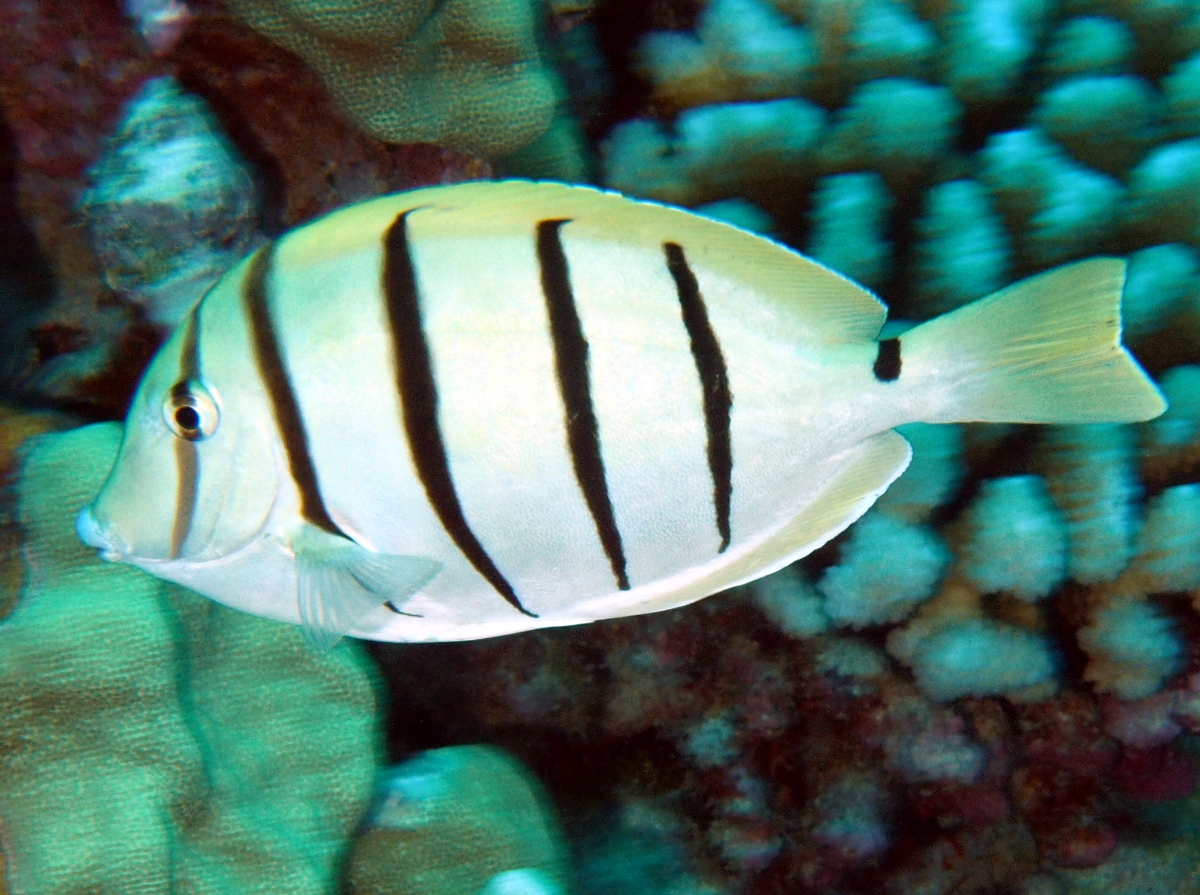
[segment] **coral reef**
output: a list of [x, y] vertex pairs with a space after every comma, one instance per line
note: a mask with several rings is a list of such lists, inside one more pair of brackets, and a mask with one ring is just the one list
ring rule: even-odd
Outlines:
[[[166, 890], [166, 875], [192, 891], [434, 892], [730, 895], [1182, 892], [1196, 889], [1200, 686], [1200, 14], [1179, 0], [734, 0], [553, 3], [550, 38], [572, 48], [563, 92], [526, 3], [444, 5], [256, 3], [262, 34], [205, 0], [129, 0], [124, 4], [35, 0], [0, 8], [0, 89], [15, 186], [0, 210], [37, 239], [46, 276], [23, 270], [33, 251], [0, 250], [0, 298], [22, 277], [34, 309], [3, 321], [5, 381], [28, 400], [117, 417], [158, 338], [135, 284], [101, 262], [124, 257], [186, 263], [163, 244], [122, 243], [101, 226], [122, 123], [165, 76], [186, 96], [138, 129], [153, 132], [190, 113], [251, 175], [258, 206], [249, 211], [244, 181], [228, 195], [236, 213], [173, 230], [215, 248], [225, 220], [238, 240], [273, 234], [351, 200], [424, 183], [488, 176], [490, 164], [436, 145], [389, 146], [377, 138], [432, 139], [495, 155], [497, 171], [584, 172], [562, 101], [584, 109], [608, 185], [696, 209], [782, 239], [874, 286], [902, 318], [927, 319], [1047, 266], [1097, 253], [1128, 257], [1124, 331], [1172, 403], [1164, 417], [1138, 427], [904, 426], [916, 454], [910, 468], [858, 525], [797, 566], [681, 611], [469, 644], [371, 646], [389, 685], [388, 750], [397, 758], [434, 748], [396, 771], [368, 805], [382, 756], [372, 672], [355, 645], [314, 657], [290, 630], [252, 619], [88, 557], [70, 535], [68, 513], [95, 484], [115, 430], [88, 429], [39, 441], [25, 462], [21, 519], [0, 501], [0, 650], [0, 844], [13, 892], [60, 891], [85, 872], [96, 891]], [[16, 445], [64, 420], [0, 410], [0, 476], [16, 476]], [[533, 770], [562, 809], [577, 871], [567, 874], [562, 843], [529, 774], [495, 749], [436, 750], [473, 741], [504, 748]], [[487, 97], [486, 72], [500, 71], [507, 91], [473, 118], [454, 106], [469, 79]], [[361, 132], [374, 107], [426, 130]], [[468, 72], [432, 52], [466, 43], [484, 60]], [[152, 163], [154, 149], [138, 148], [127, 169]], [[168, 200], [181, 213], [190, 185]]]
[[[570, 123], [557, 117], [562, 88], [556, 74], [538, 50], [536, 6], [527, 0], [497, 3], [486, 0], [452, 0], [446, 3], [348, 3], [335, 0], [229, 0], [228, 6], [255, 29], [302, 56], [321, 77], [343, 110], [365, 131], [391, 143], [429, 142], [480, 155], [501, 157], [540, 141], [557, 142]], [[570, 179], [582, 176], [581, 161], [568, 158], [559, 176]]]
[[[95, 493], [115, 454], [121, 431], [111, 423], [34, 437], [66, 420], [6, 412], [0, 419], [0, 462], [20, 527], [20, 557], [5, 545], [3, 607], [10, 611], [0, 627], [0, 855], [7, 855], [6, 879], [15, 893], [109, 892], [332, 893], [346, 885], [357, 895], [450, 895], [487, 890], [493, 895], [562, 895], [565, 891], [566, 855], [553, 811], [527, 769], [497, 749], [478, 746], [433, 750], [383, 773], [377, 674], [359, 644], [348, 642], [325, 654], [312, 650], [296, 629], [226, 608], [128, 567], [106, 565], [79, 544], [72, 528], [75, 509]], [[19, 441], [27, 444], [19, 468], [12, 450]]]
[[73, 531], [74, 508], [96, 491], [116, 451], [120, 428], [108, 424], [40, 438], [29, 451], [17, 484], [25, 577], [18, 604], [0, 627], [0, 718], [0, 826], [14, 892], [62, 893], [87, 880], [89, 891], [206, 892], [330, 892], [350, 835], [369, 804], [380, 759], [375, 674], [353, 644], [318, 657], [293, 630], [221, 607], [131, 569], [106, 565], [78, 543]]
[[[880, 289], [885, 299], [911, 316], [924, 318], [975, 298], [1029, 272], [1094, 253], [1132, 255], [1138, 287], [1132, 295], [1131, 333], [1138, 337], [1162, 327], [1185, 303], [1195, 303], [1194, 256], [1199, 237], [1196, 137], [1198, 76], [1196, 12], [1187, 4], [1080, 2], [862, 0], [823, 3], [800, 0], [711, 0], [702, 3], [691, 28], [651, 29], [637, 35], [632, 67], [647, 81], [648, 101], [610, 130], [602, 144], [605, 183], [630, 193], [692, 205], [738, 197], [760, 204], [775, 218], [775, 230], [849, 275]], [[698, 122], [719, 121], [725, 150], [708, 163], [699, 164]], [[835, 199], [850, 221], [832, 212]]]
[[[0, 104], [12, 144], [14, 204], [4, 223], [16, 247], [25, 220], [31, 233], [23, 253], [4, 248], [0, 290], [6, 291], [8, 275], [30, 280], [31, 297], [0, 326], [0, 387], [27, 400], [81, 410], [94, 417], [120, 418], [142, 370], [163, 336], [128, 294], [107, 284], [80, 205], [90, 185], [85, 173], [99, 162], [134, 97], [150, 79], [172, 74], [188, 92], [207, 102], [226, 137], [251, 168], [262, 207], [257, 225], [268, 235], [349, 202], [393, 190], [489, 175], [487, 162], [441, 147], [419, 144], [390, 147], [358, 130], [331, 101], [317, 76], [299, 58], [202, 0], [190, 4], [182, 29], [153, 54], [113, 2], [38, 0], [0, 8]], [[118, 241], [98, 244], [100, 257], [119, 256], [130, 247]], [[162, 127], [176, 115], [162, 108]], [[178, 184], [181, 196], [192, 192], [187, 184]]]
[[79, 201], [108, 285], [143, 307], [153, 321], [174, 326], [219, 276], [254, 247], [259, 209], [252, 173], [222, 132], [216, 119], [200, 98], [185, 93], [174, 78], [162, 77], [147, 81], [129, 103], [105, 153], [85, 172], [90, 185]]

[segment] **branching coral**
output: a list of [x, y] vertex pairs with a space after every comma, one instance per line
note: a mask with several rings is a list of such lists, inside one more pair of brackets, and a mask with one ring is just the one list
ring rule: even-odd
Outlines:
[[963, 547], [961, 562], [963, 575], [983, 593], [1008, 592], [1019, 599], [1032, 601], [1045, 597], [1062, 583], [1066, 572], [1066, 534], [1061, 517], [1051, 502], [1044, 483], [1036, 476], [1015, 476], [986, 481], [968, 511], [969, 534]]
[[[793, 159], [779, 172], [798, 188], [791, 204], [765, 202], [781, 233], [796, 233], [798, 246], [816, 245], [804, 216], [810, 202], [821, 207], [823, 192], [812, 187], [823, 173], [881, 175], [898, 203], [871, 233], [846, 232], [834, 257], [852, 260], [883, 248], [882, 267], [900, 274], [872, 282], [890, 299], [921, 318], [983, 294], [1011, 278], [1092, 253], [1132, 253], [1170, 242], [1197, 246], [1195, 130], [1198, 74], [1194, 20], [1177, 4], [1151, 12], [1140, 2], [1079, 2], [1068, 5], [1038, 0], [954, 0], [942, 4], [891, 0], [780, 0], [774, 8], [754, 4], [736, 21], [721, 2], [703, 6], [695, 33], [648, 32], [640, 46], [656, 104], [648, 112], [694, 115], [706, 105], [784, 96], [812, 103], [831, 115], [832, 128], [819, 138], [815, 152]], [[731, 147], [724, 178], [693, 178], [686, 167], [676, 167], [670, 185], [632, 162], [652, 154], [653, 115], [620, 122], [604, 143], [606, 182], [636, 194], [690, 203], [741, 195], [762, 203], [762, 187], [747, 157]], [[720, 52], [719, 47], [754, 46], [757, 23], [785, 13], [775, 33], [792, 35], [812, 50], [786, 57], [794, 72], [789, 79], [783, 55], [756, 54], [758, 82], [740, 78], [747, 54]], [[703, 75], [692, 78], [686, 91], [675, 88], [687, 45], [704, 49]], [[1165, 253], [1139, 256], [1143, 276], [1171, 276], [1179, 264]]]
[[1003, 285], [1010, 260], [1010, 241], [997, 216], [991, 199], [982, 184], [972, 179], [959, 179], [935, 185], [927, 192], [925, 213], [917, 222], [919, 236], [915, 289], [922, 306], [933, 313], [945, 312], [991, 293]]
[[726, 197], [750, 185], [749, 194], [763, 199], [762, 190], [774, 189], [780, 179], [812, 174], [819, 139], [823, 136], [825, 113], [804, 99], [783, 99], [755, 103], [713, 104], [682, 112], [671, 135], [658, 123], [647, 119], [633, 119], [617, 127], [609, 137], [607, 171], [608, 185], [629, 192], [680, 204], [691, 204]]
[[715, 0], [702, 13], [694, 35], [672, 32], [651, 33], [639, 49], [639, 66], [655, 84], [655, 98], [681, 108], [713, 102], [772, 98], [798, 95], [809, 83], [813, 52], [810, 35], [767, 4], [754, 0]]
[[890, 272], [888, 265], [890, 248], [884, 235], [892, 201], [881, 178], [873, 173], [835, 175], [824, 178], [818, 183], [814, 198], [813, 217], [815, 221], [807, 250], [810, 256], [870, 287], [880, 284]]
[[819, 592], [825, 597], [824, 610], [835, 626], [861, 628], [899, 620], [906, 617], [914, 606], [932, 595], [948, 560], [947, 551], [939, 538], [923, 527], [894, 518], [884, 512], [870, 513], [855, 527], [842, 552], [841, 562], [825, 570], [817, 585]]

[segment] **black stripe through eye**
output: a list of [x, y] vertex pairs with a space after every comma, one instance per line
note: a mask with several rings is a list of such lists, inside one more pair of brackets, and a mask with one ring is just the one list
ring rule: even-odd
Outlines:
[[577, 480], [587, 504], [619, 588], [626, 591], [630, 587], [626, 571], [626, 560], [609, 493], [600, 446], [598, 424], [591, 399], [588, 364], [588, 346], [576, 308], [570, 281], [567, 260], [561, 243], [560, 230], [568, 219], [547, 219], [537, 223], [537, 254], [555, 354], [559, 388], [563, 401], [568, 441]]
[[[174, 440], [177, 472], [175, 515], [173, 520], [169, 556], [174, 559], [180, 556], [193, 524], [198, 495], [199, 477], [199, 459], [197, 445], [191, 440], [179, 438]], [[180, 379], [172, 389], [171, 395], [174, 400], [187, 395], [189, 382], [200, 381], [199, 359], [199, 305], [196, 305], [186, 320], [180, 359]], [[176, 419], [185, 430], [198, 427], [200, 419], [194, 408], [180, 407], [175, 411]], [[190, 411], [196, 418], [193, 426], [185, 426], [177, 417], [185, 409]]]
[[721, 540], [719, 552], [724, 552], [731, 540], [730, 517], [733, 467], [730, 426], [732, 398], [729, 386], [727, 368], [715, 333], [711, 326], [697, 280], [687, 261], [682, 246], [668, 241], [663, 246], [669, 271], [674, 279], [684, 325], [689, 335], [691, 351], [701, 383], [707, 436], [707, 453], [713, 484], [713, 501], [717, 527]]
[[432, 361], [421, 318], [419, 290], [407, 232], [407, 218], [412, 210], [400, 213], [385, 233], [382, 285], [393, 344], [398, 389], [411, 456], [430, 503], [447, 533], [471, 564], [507, 602], [527, 617], [538, 617], [523, 606], [513, 588], [485, 550], [466, 520], [449, 468], [449, 463], [438, 420], [438, 396]]

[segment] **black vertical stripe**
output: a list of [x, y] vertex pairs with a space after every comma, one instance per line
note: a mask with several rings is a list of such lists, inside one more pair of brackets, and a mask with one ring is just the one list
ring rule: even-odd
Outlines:
[[300, 494], [301, 513], [305, 520], [332, 534], [346, 536], [329, 515], [320, 492], [297, 400], [281, 355], [269, 307], [268, 282], [276, 246], [273, 241], [258, 251], [252, 259], [242, 285], [242, 298], [250, 328], [256, 363], [267, 392], [288, 460], [290, 472]]
[[568, 442], [578, 483], [584, 495], [602, 544], [620, 589], [629, 590], [622, 540], [616, 524], [600, 448], [598, 425], [591, 398], [588, 365], [588, 344], [583, 334], [571, 287], [567, 262], [560, 238], [560, 229], [570, 219], [547, 219], [537, 223], [537, 253], [556, 360], [556, 368], [560, 391], [564, 404]]
[[684, 325], [689, 335], [691, 351], [701, 383], [707, 435], [707, 454], [713, 485], [713, 502], [718, 532], [721, 538], [719, 552], [724, 552], [731, 540], [730, 517], [733, 463], [732, 458], [730, 424], [732, 400], [726, 365], [718, 341], [710, 323], [697, 280], [687, 261], [682, 247], [671, 241], [663, 244], [668, 269], [674, 279]]
[[492, 560], [467, 523], [450, 473], [448, 459], [438, 422], [438, 398], [431, 357], [422, 323], [418, 284], [408, 241], [407, 218], [411, 210], [399, 214], [385, 233], [382, 286], [393, 343], [398, 388], [406, 433], [413, 461], [430, 503], [450, 537], [475, 568], [505, 600], [524, 615], [538, 617], [523, 607], [513, 588]]
[[900, 374], [901, 366], [901, 344], [899, 338], [891, 338], [879, 342], [877, 357], [873, 366], [873, 373], [878, 380], [888, 382], [896, 380]]
[[[176, 489], [175, 514], [172, 527], [169, 558], [175, 559], [179, 557], [192, 527], [198, 495], [199, 458], [196, 442], [183, 438], [175, 438], [175, 447], [177, 482]], [[180, 358], [180, 379], [172, 388], [171, 397], [177, 401], [187, 395], [190, 383], [200, 380], [199, 353], [199, 305], [188, 316], [185, 326]]]

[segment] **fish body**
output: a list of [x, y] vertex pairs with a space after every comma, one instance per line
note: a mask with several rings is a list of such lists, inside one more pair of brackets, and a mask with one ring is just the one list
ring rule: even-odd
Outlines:
[[911, 449], [891, 428], [910, 421], [1094, 422], [1146, 419], [1163, 411], [1163, 397], [1118, 342], [1123, 261], [1097, 258], [1045, 274], [887, 340], [877, 341], [886, 309], [872, 294], [832, 271], [769, 240], [685, 211], [584, 187], [506, 180], [429, 188], [363, 202], [296, 229], [242, 261], [206, 295], [154, 359], [131, 405], [121, 451], [100, 496], [78, 519], [79, 535], [110, 559], [129, 562], [237, 608], [303, 625], [311, 640], [327, 646], [343, 635], [398, 641], [469, 639], [671, 608], [775, 571], [823, 544], [856, 520], [906, 467]]

